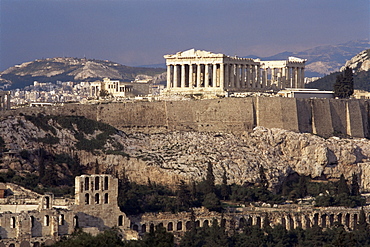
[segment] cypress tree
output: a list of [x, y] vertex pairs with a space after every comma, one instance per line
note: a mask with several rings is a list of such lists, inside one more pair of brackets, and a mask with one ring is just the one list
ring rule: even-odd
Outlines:
[[352, 95], [354, 91], [353, 74], [352, 69], [348, 67], [343, 71], [343, 72], [336, 77], [336, 81], [333, 87], [335, 97], [342, 98], [348, 98]]
[[338, 194], [344, 194], [349, 195], [350, 193], [348, 186], [343, 174], [341, 174], [340, 179], [338, 183]]
[[357, 174], [353, 173], [352, 175], [351, 190], [351, 195], [354, 196], [359, 196], [360, 194], [360, 188], [358, 182], [358, 178]]

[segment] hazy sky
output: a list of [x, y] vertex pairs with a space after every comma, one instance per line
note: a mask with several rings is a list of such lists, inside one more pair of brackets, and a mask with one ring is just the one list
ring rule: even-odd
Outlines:
[[99, 59], [107, 59], [127, 65], [139, 65], [164, 63], [163, 55], [194, 48], [230, 55], [246, 56], [252, 54], [263, 56], [271, 55], [284, 51], [299, 51], [320, 45], [344, 43], [351, 40], [368, 39], [370, 34], [370, 0], [194, 0], [0, 0], [0, 71], [16, 64], [42, 58], [62, 56], [71, 57], [83, 57]]

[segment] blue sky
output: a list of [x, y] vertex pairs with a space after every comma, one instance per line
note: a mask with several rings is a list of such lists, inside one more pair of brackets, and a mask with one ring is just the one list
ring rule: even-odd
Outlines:
[[248, 55], [267, 56], [286, 51], [299, 51], [321, 45], [344, 43], [351, 40], [369, 39], [370, 31], [370, 0], [222, 0], [74, 0], [0, 0], [0, 71], [16, 64], [42, 58], [62, 56], [71, 57], [83, 57], [115, 61], [127, 65], [140, 65], [164, 63], [163, 55], [192, 48], [233, 55], [244, 56]]

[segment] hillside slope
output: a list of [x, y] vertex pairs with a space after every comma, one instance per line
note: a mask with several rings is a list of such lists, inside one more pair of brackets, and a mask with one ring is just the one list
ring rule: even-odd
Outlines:
[[21, 88], [25, 86], [30, 85], [35, 81], [44, 82], [69, 81], [73, 81], [77, 82], [82, 81], [91, 81], [100, 80], [106, 77], [113, 79], [118, 79], [122, 81], [133, 81], [137, 76], [142, 75], [147, 76], [154, 80], [161, 76], [165, 69], [159, 68], [152, 68], [132, 67], [126, 66], [113, 62], [105, 60], [84, 59], [78, 58], [64, 58], [58, 57], [56, 58], [52, 58], [42, 59], [24, 63], [10, 68], [0, 73], [0, 84], [7, 84], [11, 85], [10, 89], [15, 88]]
[[55, 176], [53, 181], [62, 181], [79, 171], [90, 173], [103, 172], [125, 174], [132, 181], [144, 184], [149, 180], [158, 184], [174, 186], [181, 180], [188, 181], [199, 181], [206, 177], [208, 163], [212, 163], [216, 182], [220, 184], [225, 170], [229, 184], [258, 183], [260, 166], [264, 167], [272, 189], [277, 188], [288, 175], [295, 172], [321, 179], [339, 178], [342, 173], [349, 179], [353, 173], [361, 174], [361, 185], [364, 191], [370, 191], [370, 141], [365, 139], [340, 139], [336, 137], [326, 139], [310, 134], [303, 134], [277, 129], [255, 128], [252, 132], [239, 135], [222, 133], [180, 132], [149, 134], [135, 133], [128, 135], [107, 125], [80, 117], [40, 116], [36, 117], [32, 116], [23, 116], [9, 117], [0, 121], [0, 133], [2, 145], [1, 173], [11, 169], [24, 176], [31, 174], [38, 176], [49, 174], [41, 171], [54, 171]]

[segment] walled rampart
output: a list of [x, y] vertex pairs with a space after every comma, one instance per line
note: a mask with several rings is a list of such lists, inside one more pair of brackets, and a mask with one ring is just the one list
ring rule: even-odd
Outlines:
[[353, 99], [346, 100], [328, 99], [303, 99], [272, 97], [252, 97], [248, 98], [230, 98], [206, 100], [182, 101], [142, 102], [118, 103], [109, 103], [89, 105], [68, 104], [64, 106], [27, 107], [14, 110], [0, 112], [0, 116], [5, 117], [9, 115], [28, 114], [77, 115], [104, 122], [124, 131], [160, 132], [171, 131], [241, 132], [250, 130], [257, 126], [263, 126], [269, 128], [280, 128], [298, 132], [311, 133], [326, 137], [336, 135], [358, 137], [369, 137], [369, 101]]

